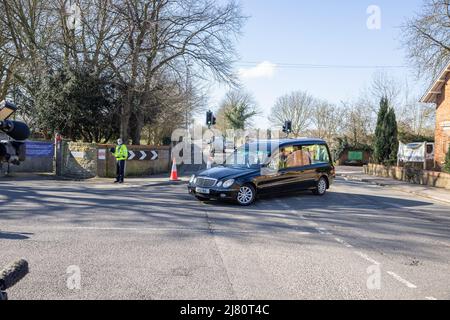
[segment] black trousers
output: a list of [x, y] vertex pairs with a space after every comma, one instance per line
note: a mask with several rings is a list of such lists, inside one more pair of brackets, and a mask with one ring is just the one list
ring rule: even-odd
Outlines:
[[117, 170], [117, 181], [120, 182], [124, 182], [125, 172], [125, 165], [126, 161], [124, 160], [119, 160], [121, 161], [117, 161], [117, 166], [116, 164]]

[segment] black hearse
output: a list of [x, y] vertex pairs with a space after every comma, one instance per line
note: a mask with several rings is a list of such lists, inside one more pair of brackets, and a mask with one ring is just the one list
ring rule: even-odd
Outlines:
[[287, 140], [276, 140], [260, 141], [244, 145], [228, 157], [224, 165], [200, 172], [192, 176], [189, 182], [188, 191], [201, 201], [206, 201], [211, 199], [232, 200], [244, 206], [252, 204], [258, 195], [276, 194], [304, 190], [311, 190], [315, 195], [323, 196], [333, 183], [335, 176], [335, 170], [327, 143], [320, 139], [289, 139]]

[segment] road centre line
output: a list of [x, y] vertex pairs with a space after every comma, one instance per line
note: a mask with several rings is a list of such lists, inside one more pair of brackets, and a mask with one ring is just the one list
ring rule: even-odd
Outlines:
[[396, 280], [402, 283], [408, 287], [408, 288], [415, 289], [417, 288], [417, 286], [406, 280], [402, 278], [402, 277], [391, 271], [387, 271], [388, 274]]
[[369, 256], [368, 255], [363, 253], [359, 251], [354, 251], [354, 253], [362, 258], [367, 261], [374, 265], [378, 265], [378, 266], [382, 264], [377, 261], [373, 259]]
[[345, 241], [339, 238], [335, 238], [336, 241], [341, 244], [348, 248], [352, 248], [354, 247]]
[[[399, 282], [403, 284], [407, 287], [412, 289], [416, 289], [417, 287], [416, 285], [408, 281], [397, 274], [391, 271], [387, 271], [388, 275], [389, 275]], [[380, 266], [382, 264], [377, 261], [373, 259], [368, 255], [359, 251], [352, 251], [357, 255], [367, 261], [374, 265]], [[333, 235], [327, 231], [326, 233], [326, 228], [319, 227], [319, 224], [311, 221], [307, 221], [309, 225], [314, 227], [322, 235]], [[348, 248], [354, 248], [354, 246], [339, 238], [335, 236], [334, 240]], [[426, 299], [431, 300], [437, 300], [433, 297], [426, 297]], [[298, 214], [298, 211], [292, 209], [291, 213]], [[291, 207], [283, 202], [282, 206], [285, 207]], [[306, 221], [307, 219], [301, 215]], [[282, 202], [277, 200], [280, 204]]]

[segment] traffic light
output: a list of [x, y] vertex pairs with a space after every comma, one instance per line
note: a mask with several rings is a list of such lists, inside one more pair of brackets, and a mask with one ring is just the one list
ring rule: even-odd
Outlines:
[[212, 125], [212, 121], [213, 113], [210, 111], [207, 112], [206, 122], [207, 126], [211, 126]]
[[217, 121], [217, 120], [212, 111], [208, 111], [207, 114], [207, 116], [206, 123], [209, 128], [214, 125], [216, 125]]
[[284, 125], [283, 126], [283, 132], [287, 134], [293, 133], [292, 132], [292, 121], [286, 121]]

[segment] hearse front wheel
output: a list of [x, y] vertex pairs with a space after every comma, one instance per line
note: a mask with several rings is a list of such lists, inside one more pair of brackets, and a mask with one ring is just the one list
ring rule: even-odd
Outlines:
[[248, 206], [254, 203], [256, 198], [256, 189], [251, 185], [249, 184], [245, 184], [247, 185], [242, 186], [239, 191], [237, 195], [237, 202], [242, 206]]

